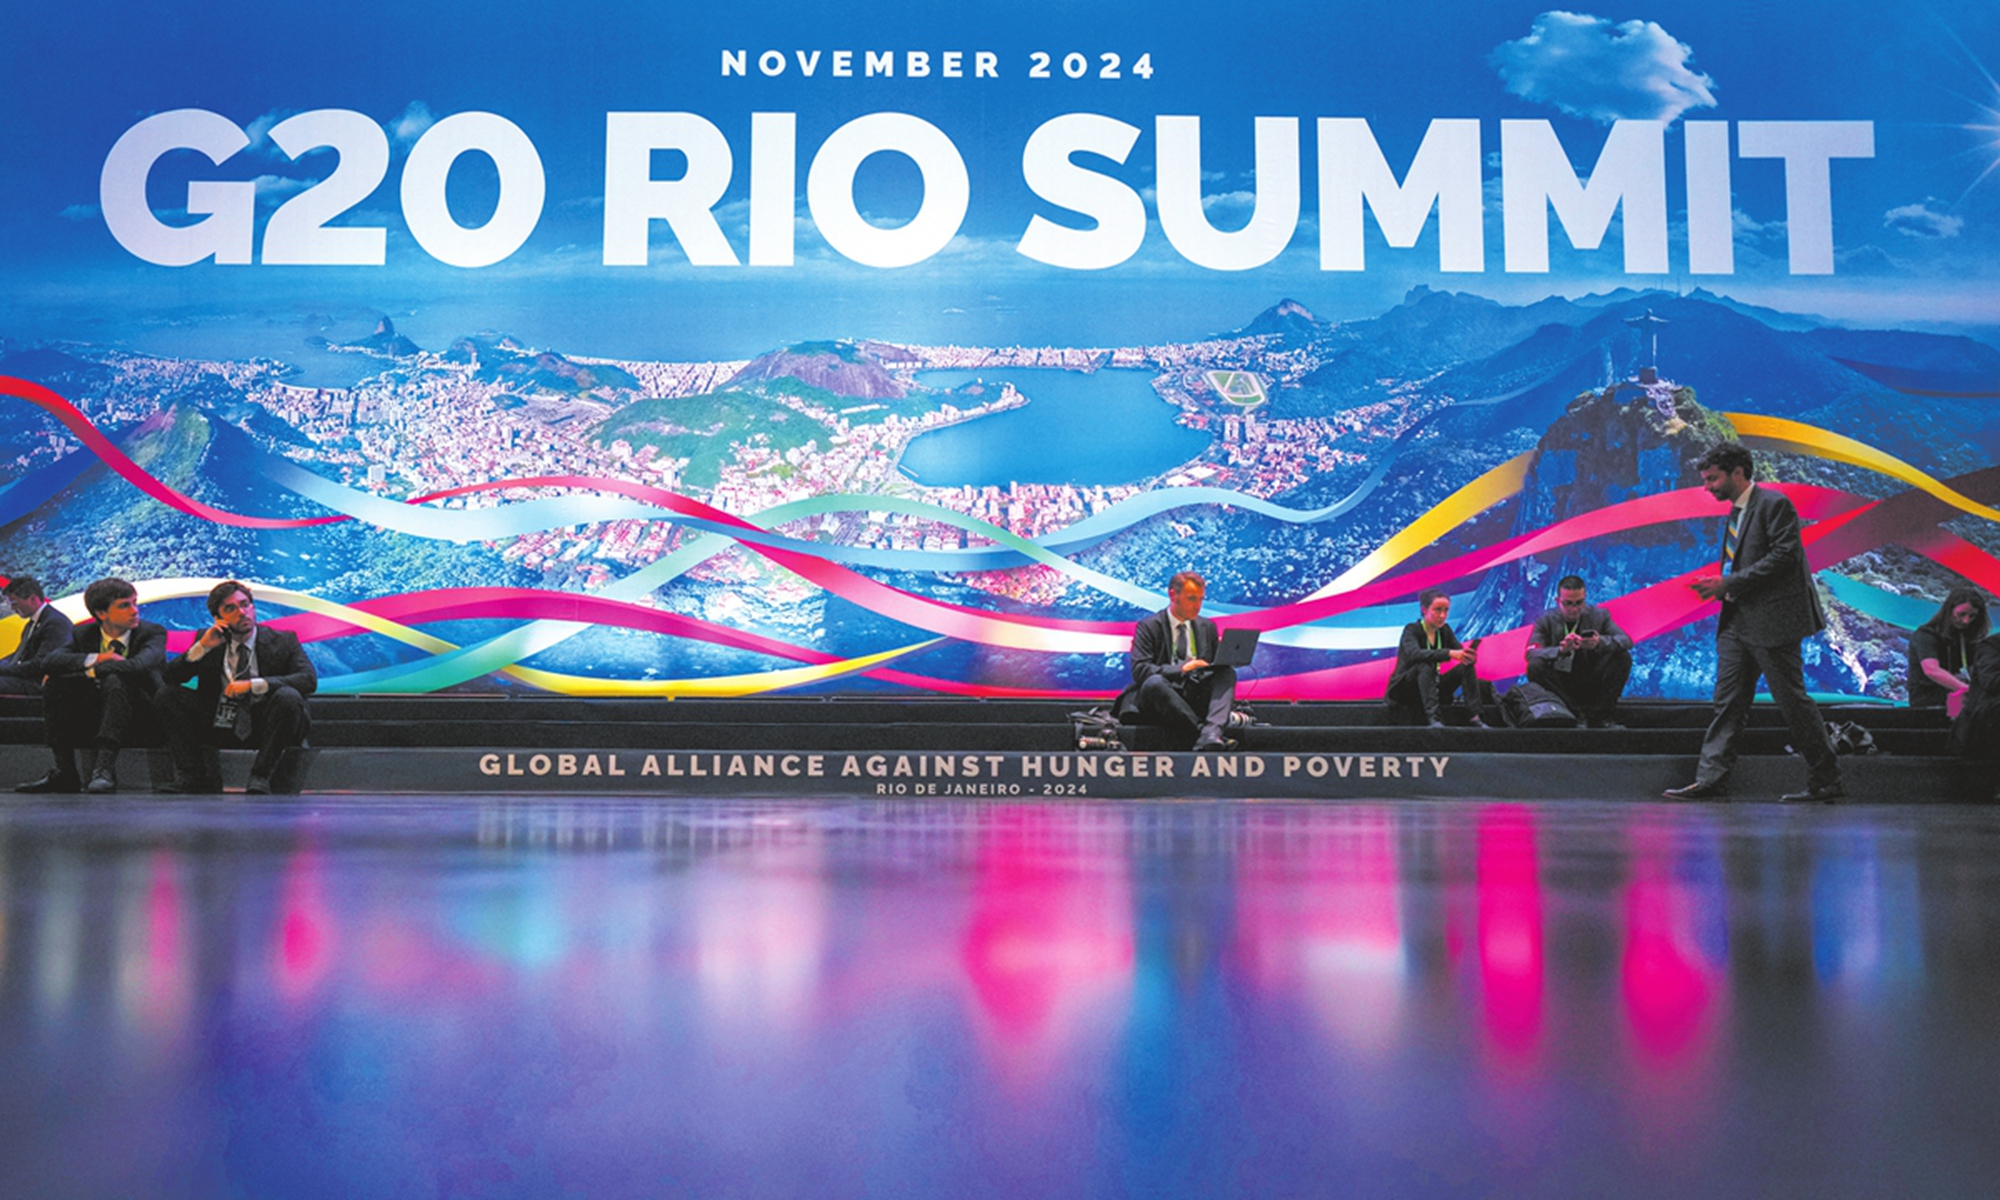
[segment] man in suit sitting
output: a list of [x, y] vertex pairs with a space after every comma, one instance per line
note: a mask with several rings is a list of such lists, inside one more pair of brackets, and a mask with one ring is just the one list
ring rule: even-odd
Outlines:
[[237, 580], [226, 580], [212, 588], [205, 603], [214, 621], [165, 670], [165, 681], [176, 686], [195, 679], [196, 688], [170, 687], [165, 704], [178, 777], [175, 789], [190, 793], [219, 793], [222, 789], [216, 745], [256, 748], [246, 793], [270, 794], [273, 775], [285, 750], [303, 745], [310, 723], [305, 699], [317, 690], [317, 672], [293, 633], [258, 626], [252, 590]]
[[[71, 619], [48, 603], [39, 580], [26, 575], [12, 578], [2, 590], [15, 612], [26, 620], [14, 650], [0, 662], [0, 694], [42, 697], [46, 673], [45, 658], [52, 652], [67, 645], [74, 633]], [[76, 792], [83, 786], [72, 755], [58, 752], [54, 768], [41, 779], [19, 785], [15, 790], [23, 793]]]
[[73, 622], [47, 602], [42, 586], [34, 577], [22, 575], [13, 578], [1, 589], [14, 612], [25, 619], [16, 648], [0, 661], [0, 694], [39, 696], [43, 694], [43, 680], [46, 674], [42, 661], [51, 652], [67, 644], [73, 632]]
[[1527, 678], [1558, 696], [1590, 729], [1618, 729], [1614, 712], [1632, 670], [1632, 640], [1617, 624], [1608, 612], [1588, 603], [1585, 580], [1570, 574], [1558, 581], [1557, 606], [1540, 615], [1532, 629], [1525, 654]]
[[1694, 783], [1665, 791], [1670, 799], [1704, 799], [1722, 795], [1736, 756], [1734, 745], [1748, 719], [1760, 674], [1764, 679], [1809, 770], [1807, 789], [1780, 797], [1785, 802], [1815, 801], [1828, 803], [1845, 794], [1840, 767], [1824, 723], [1805, 686], [1800, 643], [1826, 627], [1826, 621], [1803, 545], [1798, 515], [1791, 501], [1772, 487], [1754, 484], [1754, 458], [1740, 443], [1725, 442], [1709, 450], [1696, 465], [1711, 496], [1732, 506], [1724, 530], [1719, 574], [1699, 577], [1689, 585], [1702, 599], [1722, 602], [1717, 626], [1714, 713], [1703, 742]]
[[123, 578], [110, 577], [93, 582], [85, 590], [85, 606], [95, 621], [76, 627], [67, 643], [46, 656], [45, 717], [48, 738], [59, 765], [49, 778], [21, 789], [53, 792], [74, 791], [77, 774], [74, 764], [64, 779], [62, 768], [78, 750], [94, 750], [92, 770], [84, 790], [99, 795], [117, 791], [116, 763], [120, 749], [154, 719], [165, 655], [166, 631], [159, 625], [141, 620], [135, 587]]
[[1119, 720], [1158, 725], [1186, 733], [1197, 752], [1219, 751], [1228, 747], [1223, 731], [1245, 722], [1232, 715], [1237, 679], [1233, 667], [1210, 665], [1219, 641], [1215, 623], [1199, 615], [1205, 595], [1205, 582], [1199, 574], [1186, 570], [1171, 577], [1168, 609], [1142, 619], [1135, 628], [1131, 652], [1131, 683], [1114, 702], [1113, 712]]

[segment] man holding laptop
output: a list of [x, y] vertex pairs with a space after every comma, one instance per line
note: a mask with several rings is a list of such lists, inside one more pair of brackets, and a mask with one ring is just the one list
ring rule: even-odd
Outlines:
[[1122, 721], [1157, 725], [1190, 733], [1197, 753], [1229, 749], [1224, 731], [1250, 724], [1247, 715], [1232, 712], [1237, 682], [1235, 665], [1247, 665], [1256, 642], [1256, 631], [1231, 630], [1226, 647], [1213, 622], [1199, 615], [1205, 595], [1205, 582], [1198, 573], [1183, 570], [1170, 580], [1168, 609], [1142, 619], [1135, 628], [1131, 653], [1132, 682], [1117, 698], [1112, 712]]

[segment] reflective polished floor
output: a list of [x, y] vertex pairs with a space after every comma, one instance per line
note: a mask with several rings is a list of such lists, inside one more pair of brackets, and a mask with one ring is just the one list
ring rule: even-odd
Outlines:
[[0, 805], [0, 1195], [12, 1197], [964, 1197], [1172, 1196], [1992, 1197], [2000, 1187], [2000, 809], [1421, 803], [1382, 805], [468, 802], [312, 798], [293, 801]]

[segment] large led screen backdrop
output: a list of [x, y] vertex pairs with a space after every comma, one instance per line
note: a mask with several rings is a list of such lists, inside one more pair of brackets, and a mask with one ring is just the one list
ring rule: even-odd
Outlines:
[[140, 4], [10, 10], [0, 105], [0, 573], [34, 573], [74, 611], [83, 584], [113, 572], [137, 581], [154, 616], [189, 629], [213, 580], [240, 577], [310, 645], [328, 692], [507, 690], [642, 697], [800, 692], [1101, 696], [1123, 682], [1130, 629], [1179, 568], [1205, 572], [1213, 616], [1265, 631], [1250, 698], [1372, 698], [1420, 588], [1447, 588], [1459, 631], [1488, 635], [1487, 675], [1516, 672], [1526, 627], [1574, 571], [1640, 640], [1632, 695], [1698, 698], [1709, 688], [1713, 614], [1684, 585], [1716, 557], [1720, 517], [1688, 463], [1720, 437], [1742, 437], [1800, 507], [1833, 627], [1808, 645], [1809, 682], [1822, 693], [1900, 698], [1906, 637], [1955, 585], [2000, 589], [2000, 170], [2000, 15], [1990, 3], [1700, 3], [1560, 11], [1523, 3], [1273, 4]]

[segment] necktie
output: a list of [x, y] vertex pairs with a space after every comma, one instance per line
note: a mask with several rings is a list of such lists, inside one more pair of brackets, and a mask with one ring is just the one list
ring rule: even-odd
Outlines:
[[109, 644], [108, 648], [109, 652], [118, 656], [121, 658], [125, 655], [126, 645], [122, 639], [113, 639]]
[[248, 671], [248, 651], [247, 646], [241, 643], [233, 643], [229, 663], [229, 681], [234, 682], [243, 679]]
[[1177, 661], [1185, 661], [1189, 658], [1187, 639], [1187, 624], [1183, 622], [1176, 625], [1176, 639], [1175, 652]]
[[1733, 571], [1733, 565], [1741, 533], [1742, 518], [1747, 506], [1736, 508], [1728, 527], [1723, 547], [1723, 566], [1725, 571]]

